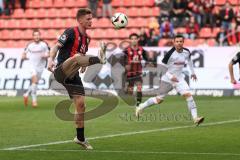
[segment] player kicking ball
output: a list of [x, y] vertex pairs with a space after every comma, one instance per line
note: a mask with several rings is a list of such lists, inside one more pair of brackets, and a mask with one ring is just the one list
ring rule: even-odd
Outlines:
[[32, 107], [37, 107], [37, 93], [36, 95], [37, 89], [37, 84], [41, 76], [46, 64], [46, 61], [49, 56], [49, 48], [46, 42], [42, 41], [40, 38], [40, 31], [38, 30], [34, 30], [33, 33], [33, 37], [34, 41], [29, 43], [25, 49], [22, 55], [22, 60], [27, 60], [28, 58], [30, 62], [31, 74], [31, 84], [28, 89], [24, 94], [23, 96], [24, 100], [24, 105], [27, 106], [28, 106], [28, 99], [30, 93], [32, 97]]
[[[53, 72], [55, 79], [65, 87], [70, 97], [73, 101], [75, 109], [75, 118], [74, 116], [76, 127], [76, 137], [74, 138], [74, 142], [80, 145], [85, 149], [94, 149], [85, 138], [84, 133], [84, 122], [85, 102], [84, 98], [85, 94], [84, 87], [82, 83], [81, 79], [79, 75], [79, 71], [81, 68], [81, 72], [84, 72], [86, 68], [85, 67], [96, 64], [106, 64], [105, 50], [106, 52], [106, 46], [104, 43], [100, 43], [100, 47], [99, 56], [91, 56], [85, 55], [88, 50], [90, 39], [86, 32], [87, 29], [91, 28], [92, 22], [92, 13], [90, 9], [86, 8], [82, 8], [77, 11], [76, 19], [78, 23], [78, 27], [69, 28], [65, 30], [58, 40], [58, 42], [52, 47], [50, 52], [50, 56], [48, 60], [48, 69]], [[54, 69], [54, 59], [58, 53], [57, 60], [57, 64]]]
[[174, 38], [174, 47], [170, 50], [167, 53], [164, 57], [162, 61], [162, 64], [165, 71], [166, 69], [166, 73], [162, 76], [160, 84], [160, 92], [158, 96], [149, 98], [148, 100], [143, 103], [140, 104], [136, 109], [135, 113], [138, 118], [144, 109], [155, 104], [159, 104], [163, 102], [164, 98], [168, 93], [170, 91], [174, 88], [179, 93], [186, 99], [188, 108], [191, 113], [194, 122], [197, 126], [203, 122], [204, 121], [204, 117], [199, 117], [197, 113], [197, 108], [194, 100], [190, 92], [190, 89], [188, 85], [184, 79], [183, 69], [187, 61], [192, 74], [191, 77], [194, 81], [198, 80], [194, 72], [193, 65], [191, 58], [190, 59], [191, 54], [189, 50], [189, 49], [183, 47], [184, 41], [184, 37], [181, 35], [176, 35]]

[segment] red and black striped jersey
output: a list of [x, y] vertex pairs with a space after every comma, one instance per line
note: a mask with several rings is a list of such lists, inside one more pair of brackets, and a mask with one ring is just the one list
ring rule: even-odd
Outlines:
[[70, 57], [74, 56], [75, 54], [80, 53], [85, 55], [88, 50], [88, 46], [90, 42], [90, 37], [89, 37], [86, 35], [81, 34], [78, 27], [72, 27], [74, 28], [69, 28], [65, 30], [63, 34], [59, 37], [58, 42], [63, 45], [62, 46], [59, 50], [58, 56], [57, 59], [58, 63], [57, 66], [58, 66]]
[[142, 59], [147, 60], [147, 58], [146, 51], [140, 46], [139, 45], [136, 49], [129, 47], [124, 50], [125, 60], [125, 67], [127, 64], [128, 68], [126, 71], [127, 77], [131, 77], [138, 76], [142, 74], [142, 66], [141, 61], [144, 60]]

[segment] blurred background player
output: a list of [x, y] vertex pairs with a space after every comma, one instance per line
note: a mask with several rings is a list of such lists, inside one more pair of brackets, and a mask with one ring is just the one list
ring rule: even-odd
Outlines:
[[29, 59], [31, 72], [31, 84], [29, 88], [26, 93], [25, 92], [23, 96], [24, 98], [24, 103], [26, 107], [28, 104], [28, 97], [31, 92], [32, 100], [32, 105], [33, 107], [37, 107], [37, 93], [36, 95], [37, 89], [37, 84], [39, 80], [46, 65], [46, 61], [49, 56], [49, 47], [47, 43], [42, 40], [41, 39], [41, 35], [39, 30], [34, 30], [32, 34], [33, 36], [33, 42], [30, 42], [25, 49], [22, 55], [22, 60], [24, 60]]
[[[87, 29], [91, 28], [92, 24], [92, 13], [90, 9], [86, 8], [82, 8], [77, 11], [76, 19], [78, 23], [78, 26], [66, 29], [63, 34], [59, 38], [57, 43], [52, 47], [50, 52], [50, 56], [48, 60], [48, 69], [54, 73], [55, 79], [65, 87], [70, 97], [73, 101], [75, 108], [75, 119], [77, 136], [74, 138], [74, 142], [81, 145], [85, 149], [94, 149], [88, 142], [85, 138], [84, 133], [84, 122], [85, 102], [84, 98], [85, 94], [84, 87], [80, 78], [79, 73], [80, 67], [83, 74], [87, 66], [99, 63], [103, 64], [106, 63], [106, 59], [105, 55], [106, 47], [104, 43], [100, 43], [101, 50], [99, 52], [99, 57], [85, 55], [88, 50], [88, 46], [90, 42], [90, 38], [88, 36], [86, 32]], [[54, 59], [58, 53], [56, 67], [54, 70]]]
[[137, 106], [141, 103], [142, 97], [142, 66], [141, 61], [144, 60], [142, 59], [147, 60], [147, 58], [146, 51], [138, 44], [139, 40], [139, 38], [138, 34], [134, 33], [133, 33], [129, 36], [130, 42], [130, 46], [128, 47], [124, 50], [125, 60], [126, 79], [127, 85], [127, 93], [131, 95], [133, 94], [134, 86], [135, 84], [137, 87]]
[[190, 59], [191, 54], [189, 50], [189, 49], [183, 47], [184, 39], [182, 35], [177, 35], [174, 39], [174, 47], [170, 50], [167, 53], [164, 57], [162, 61], [163, 66], [166, 71], [166, 73], [162, 76], [160, 84], [160, 92], [158, 96], [150, 98], [146, 101], [145, 102], [140, 104], [136, 109], [136, 116], [139, 117], [142, 111], [146, 108], [152, 105], [162, 103], [164, 99], [168, 92], [175, 88], [178, 93], [179, 93], [186, 99], [188, 107], [190, 111], [195, 124], [198, 125], [203, 122], [204, 118], [202, 117], [198, 117], [197, 112], [197, 108], [194, 100], [190, 92], [190, 89], [187, 83], [184, 78], [183, 69], [187, 61], [192, 74], [191, 73], [191, 77], [194, 81], [198, 80], [194, 72], [193, 65], [191, 58]]
[[231, 81], [232, 84], [236, 84], [237, 82], [235, 79], [233, 71], [233, 65], [237, 63], [239, 63], [239, 70], [240, 68], [240, 53], [239, 51], [231, 61], [229, 64], [229, 68], [228, 66], [229, 70]]

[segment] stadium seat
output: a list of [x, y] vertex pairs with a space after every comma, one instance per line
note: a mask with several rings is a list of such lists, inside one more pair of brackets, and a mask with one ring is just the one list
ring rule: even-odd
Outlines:
[[20, 19], [19, 21], [20, 25], [19, 28], [22, 29], [28, 29], [33, 27], [32, 23], [31, 22], [33, 21], [26, 19]]
[[123, 7], [119, 7], [115, 9], [115, 13], [116, 12], [126, 13], [127, 15], [127, 8]]
[[27, 9], [25, 13], [25, 18], [32, 18], [36, 17], [38, 13], [37, 14], [37, 10], [31, 9]]
[[155, 3], [154, 0], [142, 0], [143, 6], [147, 6], [150, 7], [154, 6]]
[[11, 36], [10, 31], [11, 30], [3, 29], [5, 30], [1, 30], [1, 34], [0, 39], [5, 40], [5, 39], [9, 39], [9, 36]]
[[[8, 47], [7, 42], [7, 41], [0, 40], [0, 48], [7, 48]], [[1, 37], [1, 32], [0, 35]]]
[[181, 34], [186, 33], [186, 28], [182, 27], [181, 27], [174, 29], [174, 30], [177, 35], [178, 33]]
[[[128, 15], [130, 17], [136, 17], [140, 15], [141, 9], [139, 9], [136, 7], [132, 7], [130, 8], [129, 8], [127, 13], [125, 14]], [[125, 13], [124, 11], [123, 13]]]
[[208, 45], [211, 46], [215, 46], [216, 44], [216, 43], [215, 39], [208, 39], [207, 42]]
[[119, 37], [120, 38], [128, 38], [131, 32], [129, 31], [131, 30], [126, 29], [122, 29], [118, 31], [115, 32], [118, 32], [118, 37], [114, 37], [117, 38]]
[[71, 27], [77, 26], [77, 22], [75, 18], [69, 18], [65, 19], [65, 26], [66, 28]]
[[34, 18], [46, 18], [48, 15], [48, 9], [41, 8], [39, 9], [34, 10], [36, 11], [36, 15], [34, 15]]
[[[33, 37], [32, 36], [33, 30], [31, 29], [27, 29], [25, 30], [21, 30], [21, 32], [23, 39], [22, 37], [23, 41], [25, 39], [31, 40]], [[44, 31], [40, 30], [41, 33]]]
[[12, 13], [12, 18], [25, 18], [25, 16], [26, 16], [24, 11], [22, 10], [24, 9], [15, 9], [13, 15]]
[[194, 40], [194, 46], [198, 46], [204, 44], [205, 43], [205, 39], [203, 39], [199, 38], [199, 39]]
[[98, 20], [97, 23], [93, 24], [95, 27], [106, 28], [113, 26], [112, 25], [110, 19], [106, 18], [102, 18]]
[[[63, 8], [59, 9], [59, 17], [63, 18], [67, 18], [72, 17], [72, 13], [73, 13], [71, 9], [69, 8]], [[75, 15], [74, 16], [75, 18]]]
[[105, 33], [104, 34], [103, 38], [108, 38], [109, 39], [116, 38], [121, 35], [119, 33], [118, 31], [119, 30], [117, 30], [110, 28], [109, 29], [105, 29], [101, 31]]
[[226, 1], [227, 0], [216, 0], [216, 5], [224, 5]]
[[65, 4], [64, 0], [54, 0], [53, 6], [59, 8], [61, 8], [65, 6]]
[[199, 34], [201, 38], [205, 38], [212, 37], [212, 32], [211, 28], [203, 28], [201, 29]]
[[152, 10], [152, 16], [159, 16], [160, 14], [160, 8], [158, 7], [153, 7]]
[[149, 19], [147, 18], [133, 18], [135, 19], [129, 18], [128, 22], [128, 26], [131, 27], [144, 27], [148, 26], [149, 22]]
[[129, 7], [134, 6], [135, 2], [134, 4], [134, 0], [123, 0], [123, 6], [125, 7]]
[[184, 41], [184, 45], [189, 47], [190, 46], [195, 46], [194, 40], [190, 39], [185, 39]]
[[[95, 30], [91, 30], [89, 33], [90, 36], [92, 36], [90, 37], [94, 39], [95, 37], [96, 39], [103, 38], [104, 37], [106, 33], [105, 30], [99, 29], [93, 29]], [[94, 33], [91, 33], [92, 32]]]
[[220, 28], [216, 27], [214, 29], [213, 27], [212, 37], [216, 37], [218, 33], [220, 30]]
[[147, 7], [142, 7], [140, 12], [140, 16], [152, 16], [153, 14], [153, 10], [151, 8]]
[[170, 40], [168, 39], [160, 39], [158, 43], [158, 47], [159, 46], [163, 47], [167, 45], [165, 44]]
[[240, 0], [229, 0], [229, 1], [232, 5], [236, 5], [240, 2], [237, 2]]
[[30, 8], [48, 8], [52, 6], [52, 2], [54, 1], [51, 0], [32, 0], [27, 2], [28, 4], [26, 5]]
[[123, 4], [122, 0], [113, 0], [111, 4], [112, 4], [113, 7], [119, 7], [123, 6]]

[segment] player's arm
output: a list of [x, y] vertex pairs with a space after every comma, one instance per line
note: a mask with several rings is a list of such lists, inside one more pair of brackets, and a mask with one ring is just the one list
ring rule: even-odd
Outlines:
[[238, 52], [236, 56], [232, 59], [228, 66], [230, 76], [231, 82], [231, 83], [236, 84], [236, 82], [233, 71], [233, 65], [240, 61], [240, 52]]
[[74, 32], [72, 28], [68, 28], [70, 29], [66, 29], [64, 32], [59, 38], [57, 42], [50, 50], [50, 54], [48, 60], [48, 70], [52, 72], [53, 70], [53, 68], [55, 64], [54, 65], [54, 60], [57, 54], [59, 49], [66, 45], [69, 41], [71, 36], [73, 36]]
[[164, 72], [166, 76], [173, 82], [179, 82], [175, 75], [174, 75], [170, 72], [168, 68], [169, 68], [169, 60], [171, 55], [174, 50], [174, 48], [173, 48], [169, 51], [167, 52], [169, 53], [165, 54], [165, 55], [160, 66], [162, 68], [160, 68], [164, 75]]
[[128, 63], [128, 53], [126, 48], [123, 52], [123, 61], [125, 68], [126, 71], [130, 70], [130, 65]]
[[21, 59], [23, 60], [27, 60], [28, 58], [27, 57], [27, 53], [24, 51], [22, 54]]
[[49, 52], [50, 48], [46, 42], [44, 42], [45, 53], [42, 55], [43, 60], [44, 59], [48, 59], [49, 55]]
[[194, 71], [194, 66], [192, 61], [190, 57], [188, 59], [188, 65], [191, 72], [191, 77], [195, 82], [197, 79], [197, 77]]
[[48, 61], [48, 67], [47, 67], [49, 71], [53, 72], [53, 68], [55, 64], [54, 65], [54, 60], [56, 56], [58, 51], [62, 46], [62, 44], [58, 42], [50, 49], [50, 51]]
[[28, 46], [24, 49], [24, 51], [21, 56], [22, 61], [23, 60], [27, 60], [28, 58], [27, 59]]

